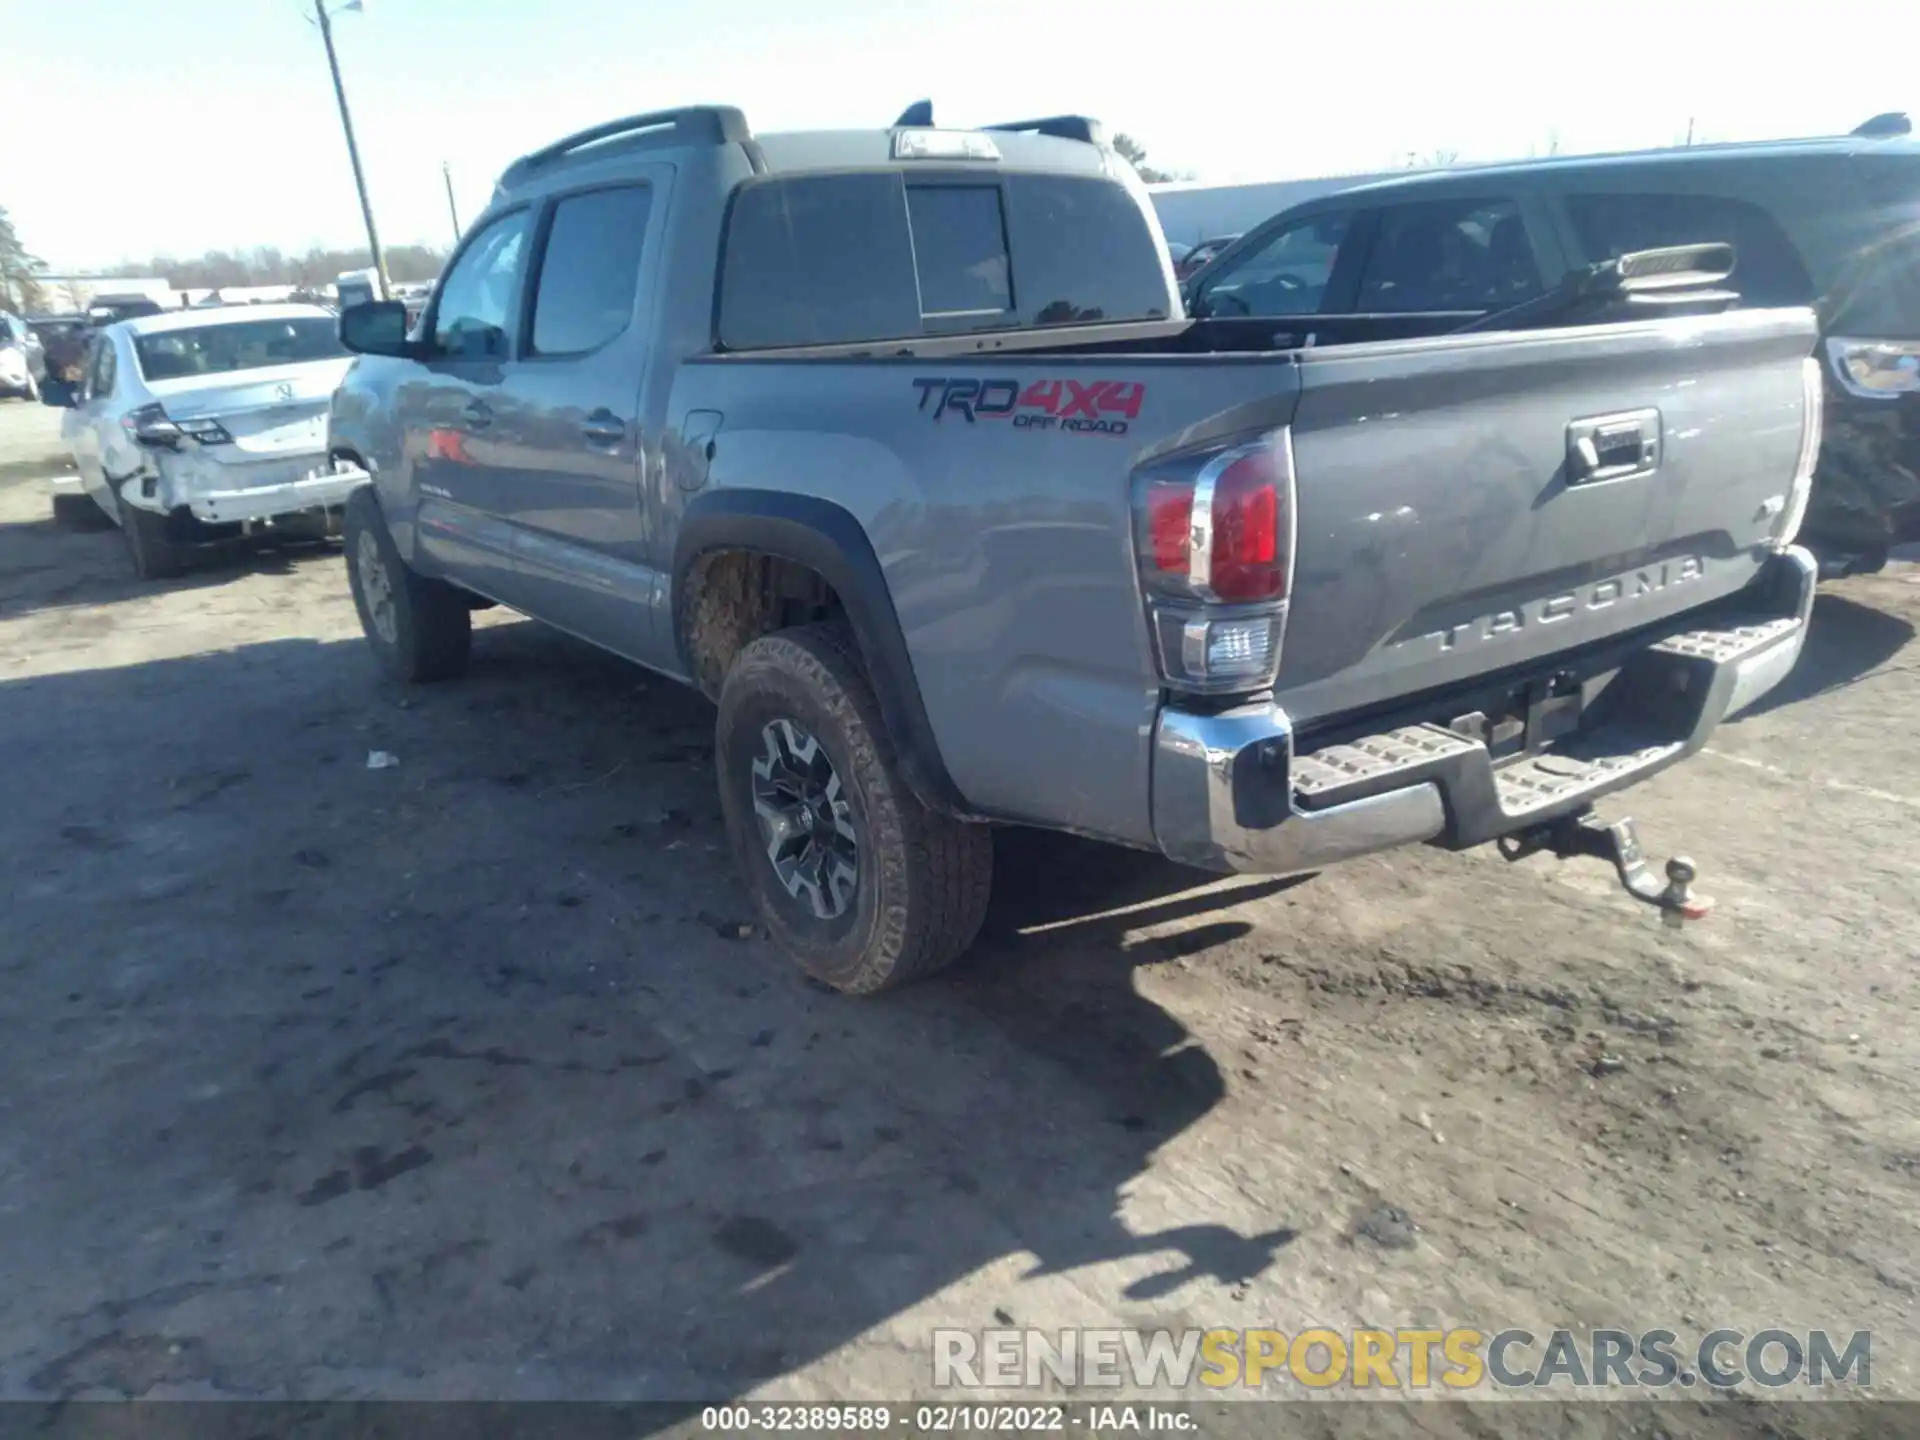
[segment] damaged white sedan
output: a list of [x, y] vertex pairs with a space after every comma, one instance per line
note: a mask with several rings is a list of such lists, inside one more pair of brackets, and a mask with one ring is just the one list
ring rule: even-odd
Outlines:
[[79, 390], [47, 400], [70, 407], [62, 427], [84, 490], [121, 530], [136, 573], [145, 579], [177, 574], [204, 543], [264, 530], [314, 538], [337, 534], [341, 507], [364, 473], [331, 467], [325, 451], [329, 398], [353, 360], [340, 346], [334, 314], [313, 305], [274, 305], [174, 312], [122, 321], [98, 331]]

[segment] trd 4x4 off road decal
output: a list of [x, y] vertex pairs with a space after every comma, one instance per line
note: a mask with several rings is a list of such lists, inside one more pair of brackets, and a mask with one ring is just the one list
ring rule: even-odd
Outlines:
[[1053, 430], [1091, 434], [1126, 435], [1129, 421], [1138, 418], [1146, 389], [1140, 382], [1109, 380], [1036, 380], [1023, 386], [1013, 379], [919, 378], [912, 382], [919, 396], [919, 410], [938, 421], [951, 412], [970, 424], [985, 420], [1009, 420], [1015, 428]]

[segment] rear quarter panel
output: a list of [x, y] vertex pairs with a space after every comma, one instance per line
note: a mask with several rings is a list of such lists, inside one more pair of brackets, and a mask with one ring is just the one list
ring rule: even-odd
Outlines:
[[[687, 364], [675, 386], [674, 414], [706, 409], [724, 413], [707, 484], [785, 490], [829, 501], [852, 513], [873, 544], [906, 639], [915, 675], [947, 771], [971, 809], [1000, 818], [1031, 821], [1130, 843], [1150, 844], [1150, 740], [1159, 694], [1136, 577], [1130, 517], [1129, 472], [1146, 454], [1199, 438], [1193, 424], [1239, 403], [1255, 402], [1235, 423], [1284, 424], [1297, 384], [1291, 364], [1269, 357], [1099, 363], [1097, 359], [836, 361], [727, 358]], [[1025, 394], [1039, 381], [1141, 385], [1137, 415], [1098, 414], [1108, 429], [1065, 429], [1035, 404], [995, 418], [944, 406], [945, 381], [1000, 382], [991, 395]]]

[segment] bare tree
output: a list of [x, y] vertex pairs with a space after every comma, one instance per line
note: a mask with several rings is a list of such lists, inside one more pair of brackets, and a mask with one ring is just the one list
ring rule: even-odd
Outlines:
[[1171, 172], [1163, 171], [1146, 164], [1147, 154], [1144, 146], [1123, 131], [1114, 135], [1111, 142], [1114, 150], [1133, 165], [1142, 180], [1151, 183], [1158, 183], [1180, 178]]
[[0, 304], [18, 313], [38, 309], [41, 303], [41, 288], [37, 277], [47, 269], [44, 262], [27, 251], [4, 207], [0, 207]]
[[[177, 289], [221, 288], [256, 285], [290, 285], [317, 290], [333, 283], [341, 273], [371, 266], [370, 253], [364, 248], [336, 248], [315, 246], [293, 255], [272, 246], [258, 246], [242, 251], [211, 250], [195, 257], [183, 258], [162, 254], [139, 261], [127, 261], [108, 269], [107, 275], [160, 275]], [[444, 251], [424, 245], [399, 245], [385, 249], [390, 279], [398, 284], [433, 280], [447, 256]]]

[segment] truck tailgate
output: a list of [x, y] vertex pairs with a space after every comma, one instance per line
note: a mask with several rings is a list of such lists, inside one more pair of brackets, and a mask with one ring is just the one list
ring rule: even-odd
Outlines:
[[1293, 591], [1277, 689], [1296, 724], [1448, 685], [1658, 622], [1748, 585], [1765, 561], [1801, 459], [1815, 321], [1808, 310], [1769, 310], [1581, 330], [1482, 334], [1305, 352], [1293, 435], [1298, 510]]

